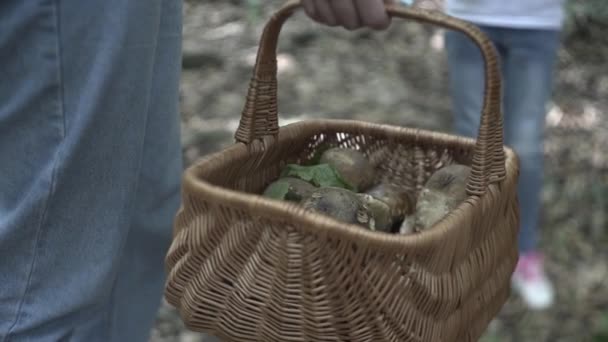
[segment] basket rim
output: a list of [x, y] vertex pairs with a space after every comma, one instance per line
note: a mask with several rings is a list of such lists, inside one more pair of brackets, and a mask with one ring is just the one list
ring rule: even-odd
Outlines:
[[[266, 150], [259, 144], [246, 145], [238, 142], [226, 148], [203, 157], [186, 169], [183, 175], [182, 196], [199, 197], [214, 206], [221, 205], [236, 209], [242, 209], [255, 214], [256, 219], [285, 220], [314, 235], [336, 236], [354, 243], [390, 250], [407, 248], [413, 251], [431, 248], [455, 227], [464, 220], [467, 212], [477, 207], [487, 207], [492, 200], [491, 196], [495, 196], [502, 192], [501, 188], [505, 186], [516, 186], [518, 173], [519, 161], [515, 152], [504, 144], [506, 171], [506, 177], [498, 183], [488, 184], [488, 190], [481, 195], [470, 195], [452, 211], [429, 229], [416, 234], [392, 234], [364, 229], [357, 225], [345, 223], [324, 215], [307, 211], [297, 204], [266, 198], [260, 194], [248, 193], [216, 185], [204, 179], [203, 173], [205, 168], [214, 164], [226, 165], [236, 157], [226, 157], [232, 155], [244, 156], [259, 153], [264, 156]], [[421, 142], [448, 147], [474, 149], [475, 139], [423, 129], [345, 119], [308, 119], [280, 127], [277, 138], [269, 138], [260, 143], [271, 151], [274, 144], [285, 143], [295, 136], [306, 134], [318, 134], [331, 129], [338, 129], [343, 132], [362, 133], [392, 136], [398, 136], [402, 139], [410, 138], [414, 142]]]

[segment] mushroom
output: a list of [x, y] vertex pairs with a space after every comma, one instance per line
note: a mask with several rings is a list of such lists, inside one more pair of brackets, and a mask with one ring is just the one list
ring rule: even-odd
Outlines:
[[375, 170], [365, 155], [361, 152], [357, 150], [348, 148], [337, 148], [330, 148], [323, 153], [319, 161], [320, 164], [329, 164], [337, 170], [341, 177], [358, 191], [363, 191], [370, 187], [373, 184], [375, 176]]
[[368, 194], [356, 194], [359, 198], [368, 209], [372, 216], [374, 220], [374, 230], [377, 230], [386, 232], [390, 232], [393, 222], [391, 215], [390, 207], [384, 202]]
[[271, 198], [296, 202], [300, 202], [304, 197], [308, 196], [317, 188], [305, 180], [293, 177], [281, 177], [267, 186], [263, 194], [265, 196]]
[[403, 219], [405, 215], [411, 212], [413, 208], [412, 201], [408, 192], [404, 189], [392, 184], [384, 183], [380, 183], [367, 190], [365, 193], [387, 204], [389, 208], [390, 213], [393, 223], [397, 222]]
[[418, 196], [416, 207], [416, 228], [423, 230], [433, 225], [439, 221], [458, 206], [458, 205], [467, 198], [466, 185], [470, 170], [468, 166], [457, 164], [453, 164], [442, 168], [437, 171], [431, 176]]
[[356, 193], [345, 189], [334, 187], [324, 187], [317, 189], [313, 192], [301, 202], [304, 208], [319, 213], [324, 214], [340, 221], [351, 224], [357, 224], [371, 229], [375, 229], [375, 221], [369, 209], [357, 195]]

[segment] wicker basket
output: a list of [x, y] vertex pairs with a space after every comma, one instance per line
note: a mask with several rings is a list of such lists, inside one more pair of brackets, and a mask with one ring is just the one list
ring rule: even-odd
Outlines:
[[[301, 5], [295, 1], [288, 3], [270, 19], [262, 35], [254, 73], [234, 145], [220, 152], [207, 156], [185, 171], [183, 187], [183, 204], [175, 220], [174, 239], [166, 259], [168, 275], [165, 293], [168, 302], [178, 308], [188, 329], [212, 334], [228, 341], [476, 341], [503, 305], [510, 293], [510, 279], [518, 256], [516, 240], [519, 220], [516, 192], [518, 161], [512, 150], [503, 146], [502, 119], [499, 106], [500, 80], [493, 46], [476, 27], [441, 13], [389, 6], [390, 16], [412, 19], [463, 32], [479, 46], [485, 58], [486, 90], [478, 140], [473, 140], [436, 132], [347, 120], [313, 120], [277, 127], [276, 48], [281, 25]], [[312, 158], [317, 148], [328, 145], [354, 147], [364, 152], [377, 168], [380, 179], [417, 192], [433, 171], [453, 162], [471, 165], [472, 171], [466, 187], [469, 195], [466, 201], [433, 227], [414, 235], [395, 235], [367, 230], [306, 211], [295, 204], [268, 199], [257, 195], [276, 177], [287, 163], [304, 163]]]

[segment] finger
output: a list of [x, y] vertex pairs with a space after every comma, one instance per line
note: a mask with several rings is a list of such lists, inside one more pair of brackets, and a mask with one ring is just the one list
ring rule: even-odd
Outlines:
[[337, 21], [337, 23], [350, 30], [353, 30], [358, 28], [362, 25], [358, 15], [356, 7], [352, 0], [334, 0], [330, 3]]
[[337, 26], [337, 21], [335, 17], [332, 9], [329, 3], [329, 0], [315, 0], [315, 12], [319, 19], [324, 23], [330, 26]]
[[316, 12], [314, 1], [315, 0], [303, 0], [302, 3], [303, 6], [306, 14], [312, 19], [316, 21], [320, 21]]
[[383, 0], [355, 0], [362, 24], [369, 27], [380, 30], [381, 29], [386, 29], [390, 24], [391, 20], [387, 13], [385, 4]]

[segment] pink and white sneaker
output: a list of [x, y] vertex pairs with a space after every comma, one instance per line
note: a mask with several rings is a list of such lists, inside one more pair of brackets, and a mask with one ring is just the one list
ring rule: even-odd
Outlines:
[[515, 290], [521, 295], [523, 299], [530, 308], [536, 310], [546, 309], [552, 305], [554, 300], [554, 290], [550, 281], [544, 271], [542, 255], [537, 252], [529, 252], [520, 254], [519, 260], [512, 278], [512, 283]]

